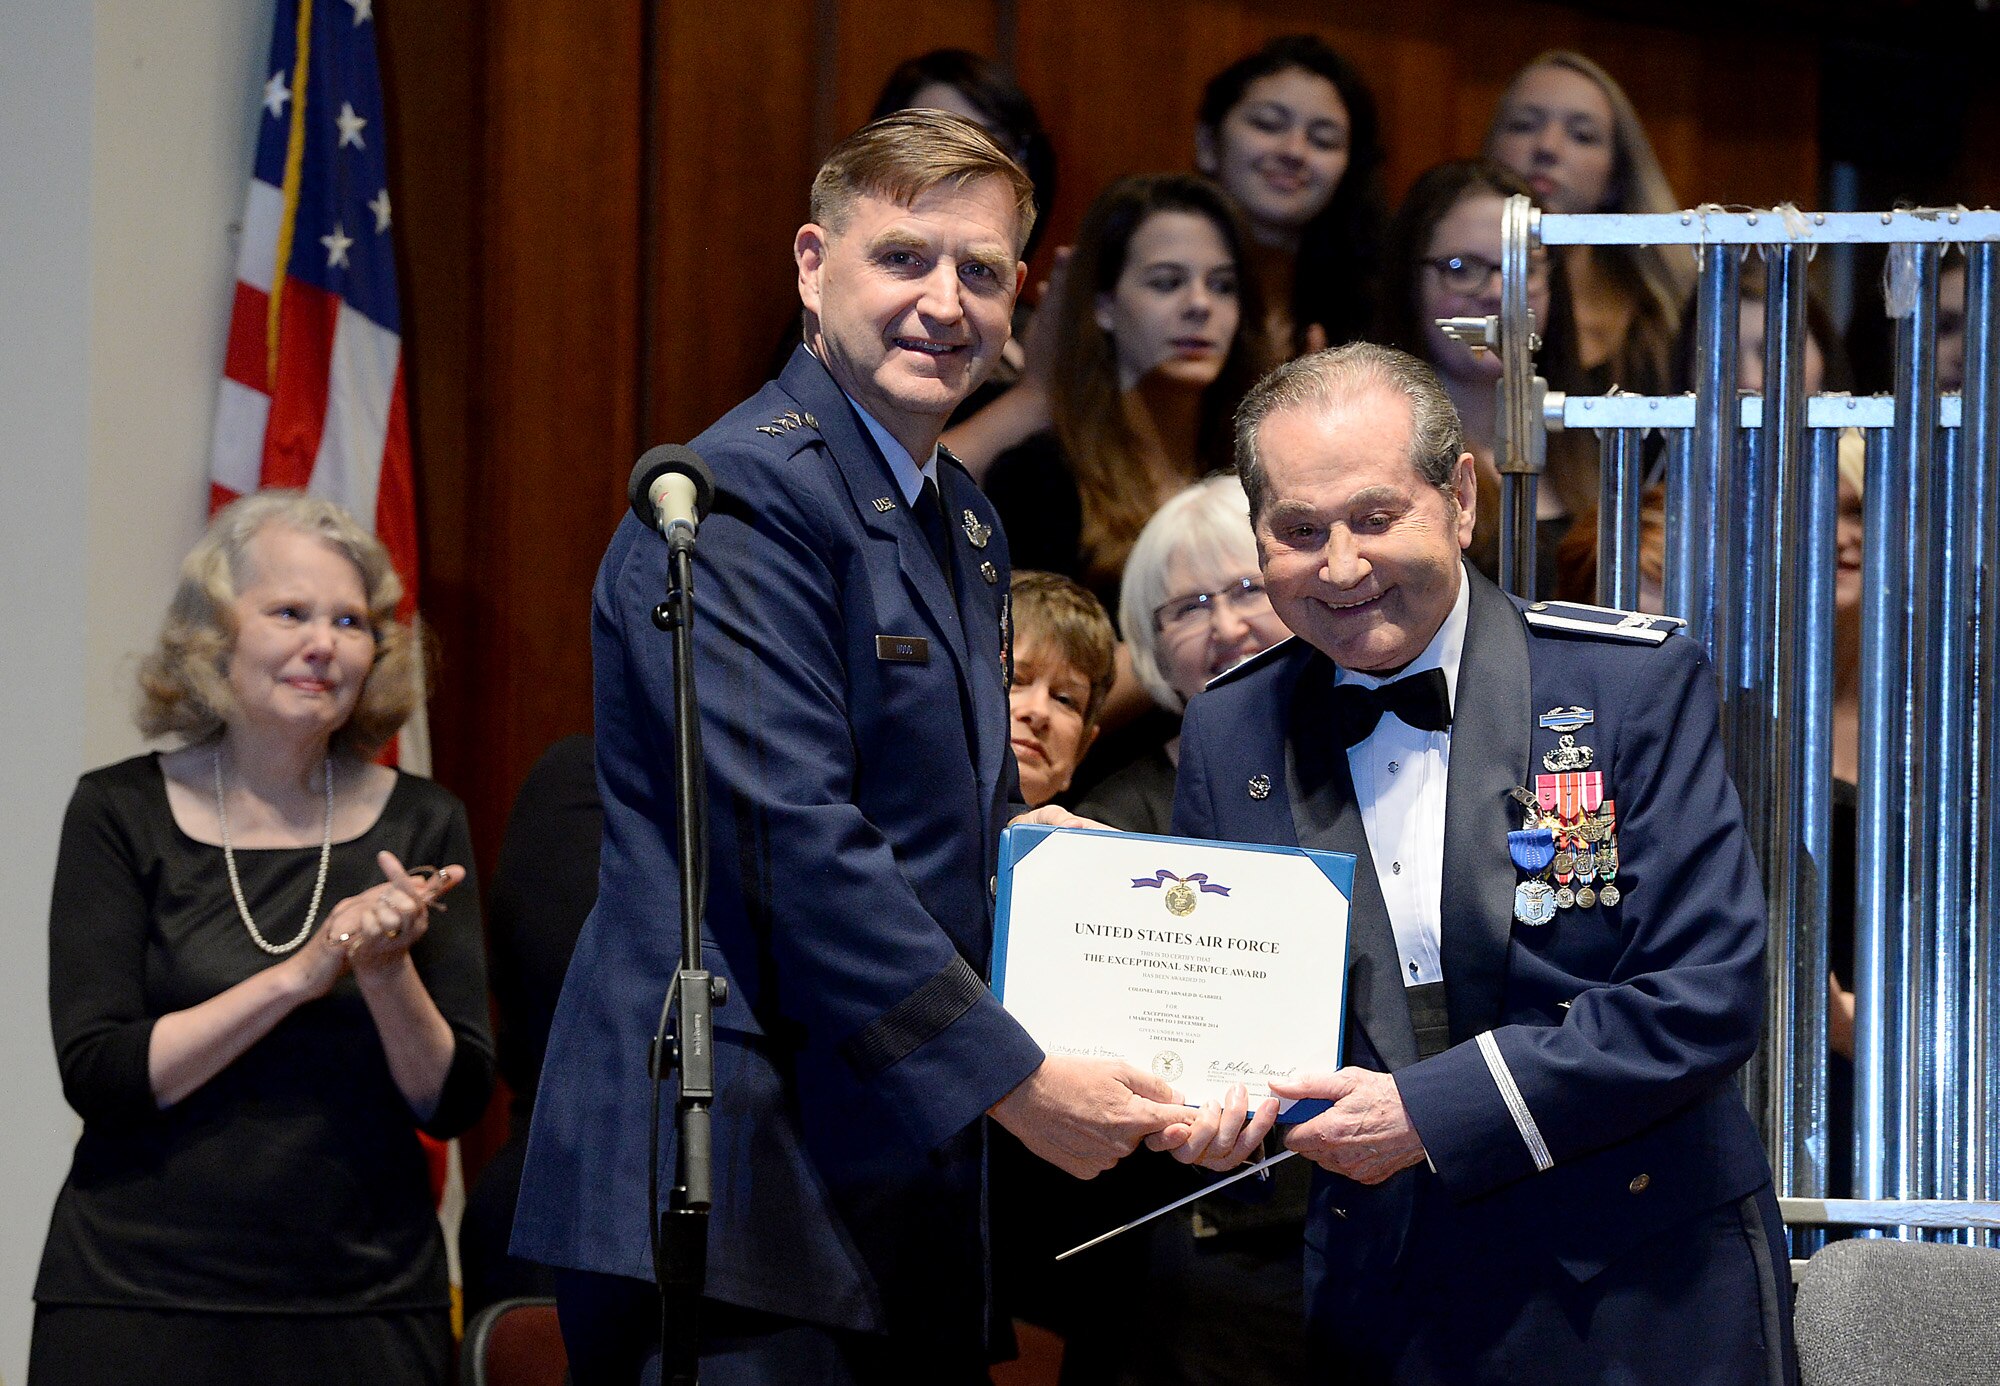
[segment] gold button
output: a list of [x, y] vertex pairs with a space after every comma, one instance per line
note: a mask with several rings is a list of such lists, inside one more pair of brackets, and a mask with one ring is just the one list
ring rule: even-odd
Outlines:
[[1628, 1191], [1636, 1195], [1642, 1193], [1649, 1187], [1651, 1182], [1650, 1175], [1645, 1173], [1640, 1173], [1631, 1180], [1628, 1185]]

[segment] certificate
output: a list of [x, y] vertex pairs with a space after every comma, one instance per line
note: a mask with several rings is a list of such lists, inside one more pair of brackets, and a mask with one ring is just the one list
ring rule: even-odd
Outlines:
[[[1190, 1105], [1222, 1100], [1232, 1084], [1244, 1084], [1252, 1109], [1268, 1095], [1269, 1081], [1339, 1067], [1342, 1046], [1349, 911], [1355, 860], [1348, 854], [1020, 824], [1003, 833], [993, 978], [993, 992], [1047, 1053], [1124, 1060], [1170, 1082]], [[1324, 1101], [1285, 1102], [1283, 1120], [1297, 1122], [1325, 1109]]]

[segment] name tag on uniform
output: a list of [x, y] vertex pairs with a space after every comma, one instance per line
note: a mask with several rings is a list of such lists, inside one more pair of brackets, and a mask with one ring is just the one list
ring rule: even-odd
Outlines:
[[875, 638], [878, 661], [917, 664], [928, 664], [930, 660], [929, 643], [927, 638], [918, 636], [879, 635]]

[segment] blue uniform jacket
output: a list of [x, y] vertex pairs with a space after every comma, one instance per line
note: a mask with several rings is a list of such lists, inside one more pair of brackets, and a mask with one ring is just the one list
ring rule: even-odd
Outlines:
[[[717, 1020], [716, 1184], [707, 1279], [710, 1297], [807, 1321], [976, 1346], [987, 1328], [981, 1113], [1036, 1068], [1042, 1053], [985, 989], [992, 929], [991, 877], [1014, 783], [1007, 729], [1007, 552], [993, 512], [958, 466], [938, 468], [956, 568], [956, 603], [890, 471], [850, 404], [818, 361], [800, 348], [781, 377], [694, 441], [723, 493], [700, 531], [695, 567], [696, 659], [711, 819], [705, 962], [731, 986]], [[667, 547], [628, 515], [604, 558], [592, 603], [597, 761], [605, 814], [600, 890], [564, 983], [534, 1115], [512, 1249], [551, 1264], [650, 1279], [646, 1052], [679, 951], [670, 642], [649, 616], [666, 591]], [[673, 1085], [663, 1099], [661, 1197], [673, 1181]]]
[[[1467, 569], [1473, 587], [1454, 714], [1447, 785], [1441, 941], [1452, 1047], [1420, 1063], [1386, 913], [1342, 747], [1326, 733], [1332, 663], [1302, 640], [1287, 641], [1192, 700], [1182, 742], [1174, 827], [1178, 834], [1339, 850], [1358, 858], [1351, 922], [1346, 1062], [1392, 1073], [1445, 1193], [1485, 1244], [1540, 1248], [1580, 1283], [1659, 1232], [1756, 1191], [1771, 1178], [1758, 1136], [1730, 1079], [1756, 1047], [1763, 1001], [1763, 896], [1721, 753], [1712, 673], [1698, 646], [1680, 634], [1656, 644], [1617, 637], [1614, 615], [1594, 631], [1536, 627], [1499, 588]], [[1594, 723], [1577, 731], [1617, 808], [1620, 904], [1565, 909], [1540, 928], [1515, 922], [1508, 832], [1524, 825], [1514, 787], [1531, 788], [1559, 734], [1537, 725], [1541, 713], [1574, 705], [1593, 710]], [[1362, 1323], [1375, 1296], [1393, 1295], [1423, 1165], [1369, 1188], [1321, 1171], [1308, 1238], [1317, 1258], [1314, 1314]], [[1266, 798], [1246, 791], [1254, 776], [1269, 776]]]

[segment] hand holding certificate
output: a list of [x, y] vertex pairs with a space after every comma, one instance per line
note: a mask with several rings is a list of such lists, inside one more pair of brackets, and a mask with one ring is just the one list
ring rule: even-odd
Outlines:
[[[1342, 854], [1020, 825], [1003, 836], [1001, 889], [994, 962], [994, 991], [1048, 1054], [1123, 1060], [1170, 1083], [1190, 1106], [1225, 1102], [1240, 1084], [1251, 1109], [1270, 1095], [1270, 1082], [1339, 1067], [1343, 1023], [1348, 903], [1354, 860]], [[1302, 1120], [1326, 1104], [1281, 1102], [1285, 1121]]]

